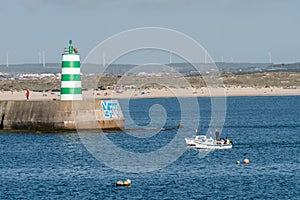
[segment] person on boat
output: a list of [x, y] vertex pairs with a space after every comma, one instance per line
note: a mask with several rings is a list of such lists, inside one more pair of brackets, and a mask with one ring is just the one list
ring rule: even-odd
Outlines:
[[219, 141], [220, 139], [220, 134], [218, 130], [219, 129], [216, 129], [215, 136], [216, 136], [216, 140]]
[[230, 144], [230, 140], [226, 137], [225, 144]]
[[221, 144], [225, 144], [226, 139], [225, 141], [225, 139], [221, 137], [219, 140], [220, 145]]
[[225, 142], [226, 141], [222, 138], [221, 137], [218, 141], [217, 139], [217, 144], [219, 144], [223, 145]]

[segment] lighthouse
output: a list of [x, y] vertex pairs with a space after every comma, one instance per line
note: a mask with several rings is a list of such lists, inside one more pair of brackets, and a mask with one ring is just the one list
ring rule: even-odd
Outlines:
[[73, 47], [72, 40], [70, 40], [68, 49], [62, 54], [62, 63], [61, 84], [61, 99], [62, 101], [69, 100], [82, 100], [82, 88], [81, 84], [80, 65], [80, 55], [77, 50]]

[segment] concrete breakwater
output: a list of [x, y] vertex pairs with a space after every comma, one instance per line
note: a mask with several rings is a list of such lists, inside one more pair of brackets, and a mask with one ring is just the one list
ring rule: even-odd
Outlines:
[[76, 129], [85, 130], [95, 130], [118, 129], [124, 128], [124, 117], [118, 100], [92, 100], [70, 101], [62, 101], [58, 100], [54, 101], [17, 101], [9, 100], [7, 101], [0, 101], [0, 121], [1, 119], [0, 128], [3, 130], [20, 130], [29, 131], [31, 130], [47, 132], [52, 131], [75, 131]]

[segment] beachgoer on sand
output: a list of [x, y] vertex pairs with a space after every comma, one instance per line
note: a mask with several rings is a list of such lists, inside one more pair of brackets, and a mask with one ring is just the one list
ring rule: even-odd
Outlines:
[[29, 96], [30, 94], [29, 90], [26, 90], [25, 96], [26, 94], [26, 100], [28, 101], [29, 100]]

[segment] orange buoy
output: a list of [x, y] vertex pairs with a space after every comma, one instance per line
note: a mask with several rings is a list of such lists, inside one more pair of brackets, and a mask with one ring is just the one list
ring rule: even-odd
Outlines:
[[179, 124], [177, 127], [178, 129], [183, 128], [183, 125]]
[[126, 181], [119, 180], [116, 182], [116, 186], [130, 186], [131, 182], [131, 180], [129, 179], [124, 180]]
[[249, 164], [250, 160], [249, 162], [249, 159], [244, 159], [244, 164]]
[[130, 179], [126, 179], [124, 182], [124, 186], [130, 186], [131, 182], [131, 180]]
[[124, 182], [120, 180], [119, 179], [116, 183], [116, 186], [124, 186]]

